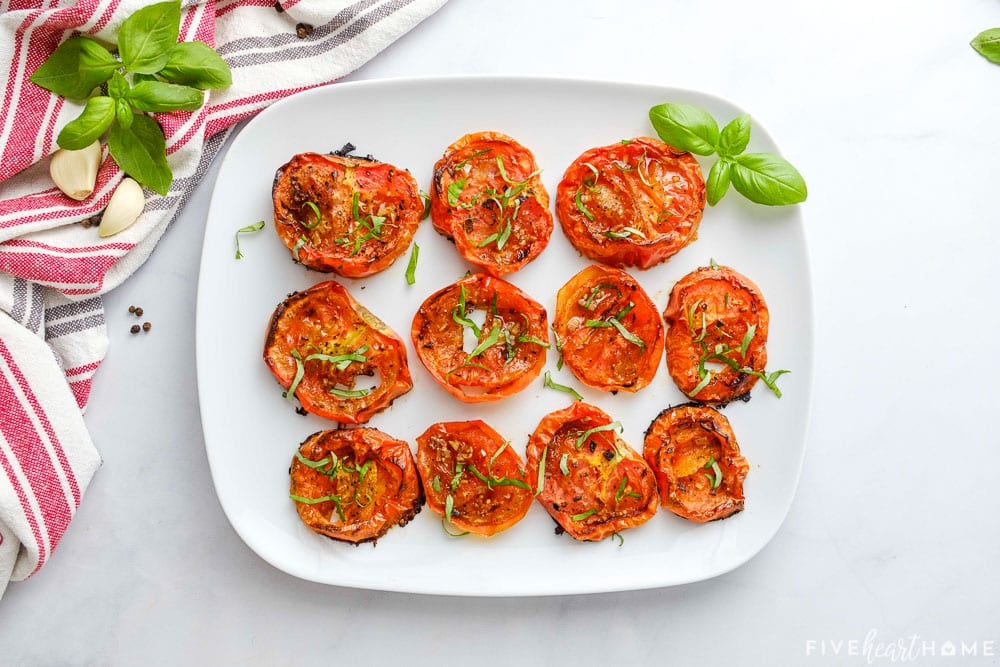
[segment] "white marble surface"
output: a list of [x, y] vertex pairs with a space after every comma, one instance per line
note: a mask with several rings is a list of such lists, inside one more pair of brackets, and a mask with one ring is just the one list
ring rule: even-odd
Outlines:
[[[1000, 436], [987, 417], [997, 410], [1000, 357], [993, 348], [1000, 320], [993, 284], [1000, 233], [997, 193], [1000, 180], [1000, 68], [978, 57], [966, 44], [979, 30], [1000, 25], [1000, 4], [994, 0], [703, 1], [649, 0], [644, 2], [454, 0], [350, 79], [478, 73], [569, 75], [692, 87], [731, 98], [763, 121], [810, 183], [807, 217], [818, 327], [815, 391], [806, 462], [792, 511], [773, 542], [745, 566], [714, 580], [669, 589], [565, 598], [463, 599], [376, 593], [306, 583], [275, 570], [248, 550], [225, 521], [211, 484], [200, 427], [194, 365], [194, 308], [202, 229], [215, 172], [207, 178], [147, 264], [106, 300], [113, 346], [95, 382], [87, 423], [105, 460], [55, 558], [32, 580], [11, 586], [0, 605], [0, 664], [380, 664], [392, 658], [428, 665], [436, 654], [485, 666], [521, 659], [552, 664], [633, 664], [670, 659], [678, 664], [867, 664], [863, 641], [887, 644], [919, 636], [912, 656], [933, 665], [949, 640], [977, 648], [972, 664], [1000, 663], [999, 497], [993, 485], [1000, 462]], [[149, 336], [131, 337], [126, 308], [141, 304], [154, 327]]]

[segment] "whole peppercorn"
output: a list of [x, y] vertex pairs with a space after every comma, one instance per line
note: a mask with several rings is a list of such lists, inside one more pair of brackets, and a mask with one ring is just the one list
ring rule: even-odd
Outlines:
[[299, 39], [303, 39], [307, 37], [312, 34], [314, 27], [310, 24], [304, 23], [300, 23], [296, 25], [296, 34]]
[[139, 333], [140, 329], [140, 325], [132, 325], [130, 329], [130, 334], [135, 334]]
[[137, 307], [134, 312], [134, 313], [137, 317], [141, 317], [143, 314], [143, 310], [141, 307]]
[[151, 328], [151, 323], [149, 322], [144, 322], [142, 326], [142, 330], [145, 332], [149, 332]]

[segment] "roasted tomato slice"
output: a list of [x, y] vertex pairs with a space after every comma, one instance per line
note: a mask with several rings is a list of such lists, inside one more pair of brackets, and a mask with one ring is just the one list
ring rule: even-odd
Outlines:
[[705, 522], [725, 518], [744, 509], [743, 483], [750, 469], [746, 460], [741, 454], [737, 440], [729, 422], [724, 415], [710, 407], [690, 404], [665, 409], [652, 422], [646, 433], [644, 443], [644, 456], [655, 473], [663, 506], [679, 516], [697, 522]]
[[441, 515], [457, 529], [485, 536], [491, 536], [508, 528], [522, 519], [533, 501], [533, 490], [527, 481], [522, 459], [497, 432], [483, 421], [472, 421], [435, 423], [417, 438], [418, 447], [416, 460], [430, 509]]
[[543, 418], [529, 440], [527, 447], [527, 477], [535, 482], [538, 499], [563, 530], [578, 540], [595, 541], [643, 523], [655, 514], [658, 504], [654, 475], [644, 460], [617, 433], [621, 426], [597, 407], [578, 401], [568, 408], [551, 413]]
[[298, 262], [312, 269], [354, 278], [369, 276], [385, 269], [406, 251], [422, 217], [423, 204], [416, 181], [409, 173], [390, 164], [349, 157], [304, 153], [295, 156], [277, 171], [273, 186], [274, 220], [279, 236]]
[[769, 311], [758, 287], [746, 277], [725, 266], [701, 267], [680, 279], [672, 289], [664, 315], [667, 326], [666, 341], [666, 361], [669, 372], [678, 388], [692, 399], [708, 404], [724, 404], [747, 394], [765, 368], [767, 360], [766, 345], [769, 321]]
[[575, 160], [566, 171], [557, 191], [556, 211], [565, 234], [578, 251], [591, 259], [615, 266], [634, 266], [647, 269], [668, 259], [697, 237], [697, 230], [705, 204], [705, 185], [700, 167], [695, 158], [656, 139], [638, 138], [588, 150]]
[[620, 269], [592, 264], [577, 274], [559, 290], [553, 328], [558, 338], [565, 363], [582, 383], [600, 390], [636, 392], [649, 384], [658, 369], [663, 352], [664, 328], [658, 309], [636, 280]]
[[[537, 377], [545, 363], [548, 344], [547, 317], [544, 308], [515, 286], [501, 279], [482, 274], [472, 274], [434, 293], [423, 302], [413, 319], [411, 333], [413, 344], [422, 363], [441, 386], [460, 400], [470, 403], [499, 400], [521, 390]], [[479, 326], [474, 319], [474, 311], [480, 311], [485, 321]]]
[[313, 434], [303, 442], [292, 461], [290, 471], [290, 495], [303, 522], [313, 531], [334, 539], [355, 543], [377, 540], [395, 525], [404, 525], [418, 513], [424, 501], [414, 460], [408, 444], [370, 427], [324, 431]]
[[297, 397], [306, 411], [343, 423], [364, 423], [412, 388], [404, 342], [391, 329], [354, 299], [345, 287], [334, 281], [328, 281], [291, 295], [279, 305], [272, 316], [264, 346], [264, 360], [286, 392], [287, 398]]
[[431, 197], [432, 222], [439, 233], [454, 239], [457, 250], [469, 262], [497, 277], [516, 271], [539, 255], [547, 246], [553, 227], [548, 195], [539, 177], [539, 169], [531, 152], [509, 136], [494, 132], [480, 132], [465, 135], [449, 147], [435, 166]]

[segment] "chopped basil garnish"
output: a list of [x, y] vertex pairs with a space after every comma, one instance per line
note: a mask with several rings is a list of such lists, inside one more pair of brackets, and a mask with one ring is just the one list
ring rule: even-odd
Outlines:
[[717, 269], [718, 267], [719, 266], [714, 258], [710, 258], [710, 267], [713, 269]]
[[594, 216], [584, 204], [581, 198], [582, 192], [582, 188], [577, 190], [575, 197], [575, 203], [576, 207], [588, 220], [592, 221], [594, 220]]
[[368, 351], [369, 345], [364, 345], [353, 353], [336, 355], [329, 355], [320, 353], [312, 354], [306, 357], [303, 361], [319, 360], [335, 364], [337, 369], [343, 371], [353, 362], [364, 362], [369, 359], [363, 354]]
[[257, 232], [264, 228], [265, 222], [262, 220], [258, 222], [241, 228], [236, 232], [235, 237], [236, 250], [235, 259], [239, 260], [243, 258], [240, 246], [240, 242], [239, 235], [245, 233], [252, 233]]
[[464, 473], [466, 463], [460, 462], [456, 464], [455, 473], [449, 485], [450, 490], [453, 492], [457, 491], [461, 478]]
[[507, 449], [509, 445], [509, 441], [505, 441], [490, 458], [488, 464], [488, 471], [492, 477], [492, 468], [496, 461], [505, 449]]
[[456, 171], [463, 168], [469, 162], [475, 158], [481, 155], [491, 152], [494, 149], [490, 148], [486, 148], [477, 151], [457, 164], [454, 168]]
[[583, 432], [577, 439], [575, 443], [576, 449], [580, 449], [589, 437], [596, 433], [614, 430], [621, 432], [623, 431], [623, 426], [618, 420], [613, 422], [592, 428]]
[[408, 285], [413, 285], [415, 282], [415, 272], [417, 265], [420, 247], [415, 243], [414, 244], [410, 256], [405, 275], [406, 281]]
[[293, 494], [290, 494], [290, 498], [297, 502], [308, 505], [314, 505], [330, 501], [334, 502], [337, 513], [342, 521], [345, 521], [341, 498], [337, 495], [333, 494], [317, 498], [307, 498]]
[[595, 301], [598, 294], [603, 290], [613, 290], [617, 293], [619, 297], [623, 296], [621, 290], [612, 284], [602, 283], [591, 288], [589, 295], [585, 300], [581, 300], [579, 303], [582, 307], [588, 310], [593, 310]]
[[467, 468], [475, 477], [487, 484], [487, 488], [491, 489], [495, 486], [513, 486], [531, 491], [530, 485], [519, 479], [506, 477], [498, 478], [491, 475], [487, 476], [480, 472], [474, 465], [470, 463]]
[[296, 365], [296, 371], [292, 382], [287, 391], [283, 393], [283, 397], [284, 397], [291, 401], [295, 396], [296, 390], [304, 375], [304, 366], [300, 355], [297, 349], [292, 349], [291, 354], [295, 361]]
[[448, 494], [446, 498], [445, 507], [445, 519], [450, 521], [452, 515], [454, 510], [454, 499], [452, 495]]
[[592, 508], [585, 511], [571, 516], [571, 520], [575, 522], [583, 521], [593, 515], [597, 513], [597, 508]]
[[629, 331], [616, 316], [608, 320], [586, 320], [585, 326], [593, 328], [601, 328], [614, 327], [626, 340], [644, 350], [646, 346], [644, 341]]
[[548, 450], [548, 445], [546, 445], [543, 450], [538, 463], [538, 471], [536, 488], [534, 496], [540, 495], [544, 487], [546, 462]]
[[440, 476], [436, 474], [432, 481], [432, 487], [435, 492], [440, 492], [441, 490]]
[[628, 485], [628, 480], [627, 476], [623, 476], [615, 494], [615, 502], [618, 503], [622, 498], [625, 492]]
[[571, 387], [554, 382], [551, 378], [551, 373], [547, 370], [544, 375], [544, 379], [543, 386], [549, 388], [566, 393], [573, 397], [576, 400], [583, 400], [583, 396], [579, 394], [576, 390]]
[[299, 221], [306, 229], [313, 230], [320, 224], [322, 217], [321, 212], [317, 204], [311, 201], [308, 201], [304, 204], [311, 209], [315, 217], [315, 222], [309, 224], [304, 221]]
[[422, 214], [420, 220], [422, 221], [430, 217], [431, 213], [431, 202], [430, 195], [421, 190], [420, 189], [419, 195], [424, 201], [424, 205]]
[[370, 389], [363, 389], [355, 390], [343, 389], [334, 387], [327, 392], [341, 398], [360, 398], [369, 395], [372, 390]]
[[612, 539], [617, 539], [618, 541], [618, 547], [622, 547], [624, 543], [624, 539], [620, 533], [616, 532], [612, 534]]
[[496, 345], [500, 337], [501, 327], [496, 323], [487, 336], [467, 357], [466, 362], [482, 354], [488, 349], [493, 346]]
[[300, 262], [299, 252], [302, 247], [306, 244], [307, 240], [304, 236], [300, 236], [297, 240], [293, 248], [293, 256], [296, 262]]
[[646, 148], [643, 148], [643, 156], [637, 161], [636, 170], [638, 175], [643, 184], [651, 188], [652, 184], [648, 178], [647, 174], [645, 172], [647, 157], [647, 153]]
[[696, 386], [688, 395], [688, 396], [693, 398], [710, 383], [714, 376], [711, 372], [706, 372], [702, 377], [700, 382]]
[[564, 476], [568, 476], [570, 473], [568, 466], [568, 453], [565, 453], [561, 456], [559, 466], [560, 466], [560, 470]]
[[605, 234], [608, 238], [621, 239], [627, 238], [631, 236], [635, 236], [645, 240], [647, 237], [643, 232], [633, 227], [624, 227], [619, 231], [606, 231]]
[[748, 328], [741, 342], [739, 349], [741, 357], [745, 359], [749, 347], [754, 337], [757, 326], [756, 324], [751, 324]]
[[447, 191], [448, 202], [450, 207], [454, 207], [458, 206], [459, 200], [467, 182], [467, 178], [462, 178], [456, 180], [449, 184]]
[[467, 317], [466, 312], [466, 295], [465, 286], [461, 284], [460, 289], [459, 300], [455, 308], [452, 312], [452, 319], [461, 326], [470, 328], [477, 339], [481, 336], [481, 331], [477, 324]]

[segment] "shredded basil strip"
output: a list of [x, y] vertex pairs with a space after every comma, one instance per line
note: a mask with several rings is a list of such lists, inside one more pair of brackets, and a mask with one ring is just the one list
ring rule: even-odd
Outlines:
[[624, 543], [624, 539], [622, 535], [616, 532], [612, 534], [612, 539], [618, 538], [617, 539], [619, 542], [617, 546], [622, 547]]
[[440, 476], [436, 474], [432, 481], [432, 487], [435, 492], [440, 492], [441, 490]]
[[452, 495], [448, 494], [446, 498], [445, 509], [445, 519], [450, 521], [452, 515], [454, 510], [454, 499]]
[[593, 310], [594, 306], [594, 301], [601, 290], [613, 290], [617, 293], [619, 297], [623, 296], [621, 290], [613, 284], [601, 283], [592, 288], [586, 300], [579, 302], [582, 307], [588, 310]]
[[595, 186], [599, 180], [600, 172], [595, 166], [588, 162], [583, 162], [583, 166], [587, 167], [593, 173], [594, 179], [590, 186], [591, 187]]
[[560, 470], [564, 476], [568, 476], [570, 473], [568, 466], [568, 453], [565, 453], [561, 456], [559, 466], [560, 466]]
[[636, 169], [640, 179], [646, 186], [651, 188], [652, 184], [649, 180], [647, 175], [644, 172], [645, 165], [647, 158], [647, 153], [646, 148], [643, 148], [643, 155], [637, 162]]
[[372, 390], [370, 389], [351, 390], [347, 389], [342, 389], [334, 387], [335, 388], [330, 389], [328, 393], [341, 398], [358, 398], [366, 396], [370, 394]]
[[577, 439], [574, 446], [578, 449], [582, 447], [586, 440], [592, 435], [599, 432], [603, 432], [612, 430], [623, 431], [623, 426], [618, 420], [610, 423], [595, 427], [584, 431]]
[[609, 322], [612, 326], [618, 330], [624, 338], [641, 349], [645, 349], [646, 345], [640, 338], [628, 331], [628, 330], [617, 318], [613, 318]]
[[584, 512], [571, 516], [571, 520], [575, 522], [583, 521], [593, 515], [597, 513], [597, 508], [592, 508]]
[[304, 236], [300, 236], [297, 240], [293, 248], [293, 256], [296, 262], [300, 261], [299, 254], [300, 249], [306, 244], [307, 240]]
[[422, 214], [420, 220], [422, 221], [430, 217], [431, 213], [431, 202], [430, 195], [422, 190], [417, 192], [424, 201], [424, 205]]
[[315, 217], [315, 222], [310, 225], [303, 221], [299, 221], [306, 229], [313, 230], [320, 224], [322, 217], [319, 207], [313, 201], [308, 201], [304, 204], [311, 209]]
[[466, 314], [466, 295], [465, 286], [461, 284], [460, 289], [459, 301], [452, 313], [452, 319], [461, 326], [470, 328], [477, 339], [481, 336], [481, 330]]
[[484, 353], [488, 349], [496, 344], [499, 340], [501, 329], [500, 325], [496, 323], [487, 336], [467, 357], [466, 362]]
[[491, 489], [495, 486], [513, 486], [524, 489], [531, 490], [530, 485], [520, 479], [504, 477], [500, 478], [485, 475], [478, 470], [475, 465], [470, 463], [467, 468], [472, 474], [485, 483]]
[[418, 244], [414, 243], [405, 274], [405, 278], [408, 285], [412, 285], [415, 284], [415, 272], [417, 265], [420, 249]]
[[633, 227], [623, 227], [621, 231], [606, 231], [604, 235], [610, 238], [621, 239], [627, 238], [630, 236], [634, 236], [639, 237], [645, 240], [647, 237], [643, 232]]
[[713, 374], [710, 372], [705, 372], [705, 374], [700, 381], [696, 387], [687, 395], [693, 398], [710, 383], [713, 378]]
[[297, 349], [293, 349], [291, 352], [296, 364], [296, 372], [292, 382], [287, 391], [283, 393], [283, 396], [289, 400], [293, 399], [298, 386], [302, 379], [305, 371], [302, 359]]
[[330, 501], [334, 502], [337, 513], [341, 520], [341, 521], [345, 521], [345, 517], [342, 505], [342, 500], [338, 495], [332, 494], [318, 498], [311, 499], [300, 496], [294, 494], [290, 494], [290, 498], [297, 502], [308, 505], [314, 505]]
[[575, 197], [575, 203], [576, 207], [582, 214], [586, 216], [588, 220], [593, 221], [595, 216], [590, 212], [582, 201], [581, 197], [582, 193], [582, 188], [577, 190]]
[[545, 477], [545, 471], [548, 448], [547, 444], [543, 449], [538, 465], [538, 471], [535, 495], [536, 496], [540, 495], [544, 487]]
[[462, 178], [454, 181], [448, 186], [447, 191], [448, 202], [450, 207], [455, 207], [459, 204], [459, 199], [464, 189], [467, 182], [467, 178]]
[[369, 346], [364, 345], [353, 353], [337, 355], [329, 355], [320, 353], [312, 354], [306, 357], [304, 361], [318, 360], [336, 364], [337, 369], [343, 371], [353, 362], [364, 362], [369, 359], [363, 354], [368, 351]]
[[450, 490], [453, 492], [457, 491], [460, 481], [465, 469], [465, 463], [460, 462], [456, 464], [456, 471], [449, 485]]
[[571, 387], [554, 382], [551, 378], [551, 373], [546, 370], [544, 377], [543, 386], [549, 388], [569, 394], [576, 400], [583, 400], [583, 396]]
[[252, 233], [257, 232], [264, 228], [265, 222], [262, 220], [258, 222], [241, 228], [236, 232], [235, 237], [236, 250], [235, 259], [239, 260], [243, 258], [240, 246], [240, 242], [239, 235], [245, 233]]
[[[312, 469], [318, 469], [331, 463], [331, 457], [324, 457], [318, 461], [314, 461], [306, 458], [301, 452], [297, 450], [295, 456], [302, 464]], [[336, 459], [334, 456], [332, 462], [336, 463]]]
[[615, 494], [615, 502], [618, 503], [621, 499], [624, 494], [626, 489], [628, 485], [628, 478], [624, 475], [621, 481]]
[[741, 357], [745, 359], [749, 346], [754, 338], [757, 326], [756, 324], [751, 324], [748, 328], [743, 338], [739, 349]]
[[538, 345], [547, 349], [550, 347], [550, 344], [547, 342], [532, 336], [522, 335], [517, 337], [517, 342], [522, 343], [530, 343]]
[[463, 168], [466, 164], [475, 158], [479, 156], [487, 153], [492, 151], [492, 148], [485, 148], [477, 151], [457, 164], [454, 168], [454, 170], [458, 170]]
[[508, 448], [509, 444], [509, 441], [504, 441], [504, 442], [491, 457], [488, 464], [488, 471], [492, 477], [492, 468], [496, 461], [504, 450]]

